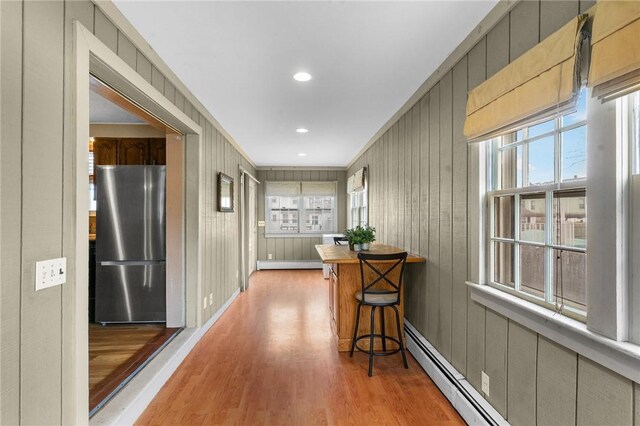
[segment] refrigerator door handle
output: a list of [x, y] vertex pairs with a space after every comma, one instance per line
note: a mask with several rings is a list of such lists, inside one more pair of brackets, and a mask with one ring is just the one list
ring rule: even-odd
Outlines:
[[160, 265], [165, 264], [165, 260], [159, 260], [157, 261], [102, 261], [98, 263], [102, 266], [141, 266], [156, 265]]

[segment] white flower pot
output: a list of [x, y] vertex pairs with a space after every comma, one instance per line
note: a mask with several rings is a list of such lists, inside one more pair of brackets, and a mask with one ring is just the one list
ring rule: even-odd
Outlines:
[[360, 244], [354, 244], [353, 246], [354, 251], [358, 252], [362, 250], [362, 245]]
[[362, 246], [362, 250], [367, 251], [369, 250], [370, 246], [370, 244], [368, 243], [363, 243]]

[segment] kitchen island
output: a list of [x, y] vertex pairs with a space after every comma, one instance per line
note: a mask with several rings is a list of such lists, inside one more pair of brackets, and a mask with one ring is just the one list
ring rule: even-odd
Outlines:
[[[349, 351], [353, 334], [355, 323], [357, 304], [354, 294], [361, 289], [361, 282], [359, 261], [357, 257], [357, 252], [350, 250], [348, 246], [328, 245], [315, 245], [323, 263], [330, 266], [329, 283], [329, 307], [331, 314], [331, 326], [336, 339], [338, 351]], [[403, 250], [395, 247], [381, 244], [372, 244], [369, 250], [364, 253], [381, 254], [386, 254], [402, 252]], [[385, 333], [390, 336], [397, 336], [395, 315], [391, 315], [393, 311], [389, 308], [385, 314]], [[368, 334], [370, 328], [369, 307], [362, 308], [358, 335]], [[410, 253], [407, 258], [407, 264], [424, 263], [426, 259]], [[386, 272], [395, 262], [388, 261], [386, 262], [374, 262], [381, 272]], [[388, 275], [394, 282], [398, 281], [400, 268], [398, 267]], [[404, 318], [404, 302], [401, 294], [401, 302], [398, 307], [400, 318]], [[375, 276], [374, 272], [365, 268], [365, 277], [369, 280]], [[380, 333], [380, 325], [379, 314], [376, 314], [376, 333]], [[364, 339], [358, 343], [363, 348], [368, 348], [368, 340]], [[376, 339], [375, 347], [376, 351], [380, 345], [380, 339]], [[393, 348], [392, 344], [388, 344], [388, 349]], [[405, 284], [407, 283], [403, 281], [403, 293]]]

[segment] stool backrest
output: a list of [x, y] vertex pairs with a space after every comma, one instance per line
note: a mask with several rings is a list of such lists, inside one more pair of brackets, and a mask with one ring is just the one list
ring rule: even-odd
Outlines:
[[[361, 280], [361, 289], [364, 302], [367, 294], [392, 294], [397, 293], [396, 303], [399, 303], [400, 299], [404, 269], [408, 253], [406, 252], [399, 252], [401, 253], [385, 254], [357, 253], [360, 264]], [[391, 274], [399, 269], [399, 273], [397, 281], [390, 278]], [[374, 274], [364, 272], [371, 270]], [[387, 262], [375, 264], [371, 262]], [[387, 267], [390, 263], [391, 267]]]
[[334, 244], [337, 245], [342, 245], [342, 242], [346, 242], [348, 241], [346, 237], [333, 237]]

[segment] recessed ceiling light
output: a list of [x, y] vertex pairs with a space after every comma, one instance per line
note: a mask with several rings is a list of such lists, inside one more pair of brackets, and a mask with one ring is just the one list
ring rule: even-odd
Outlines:
[[306, 153], [298, 153], [297, 155], [301, 157], [305, 157], [306, 155]]
[[309, 73], [305, 72], [299, 72], [295, 74], [294, 74], [293, 78], [297, 81], [304, 82], [311, 80], [312, 76]]
[[302, 134], [310, 132], [309, 131], [309, 130], [305, 128], [297, 128], [296, 131], [298, 133], [302, 133]]

